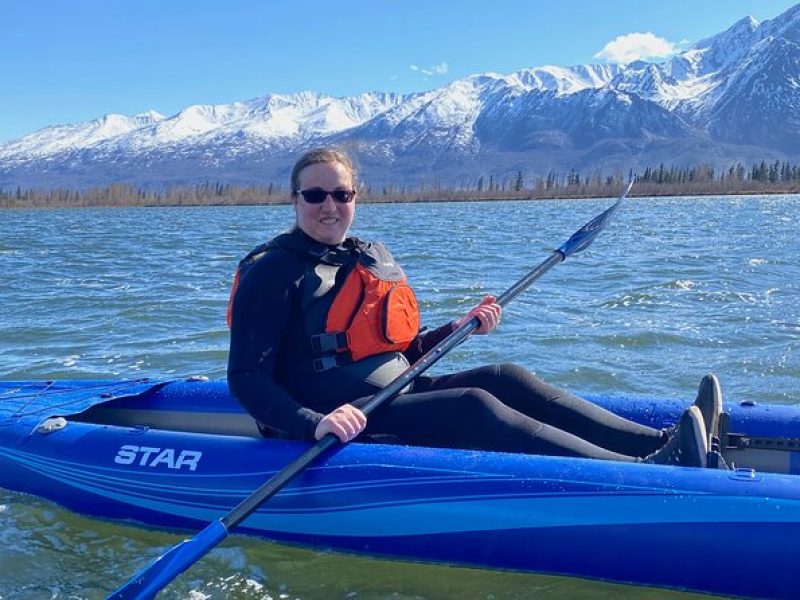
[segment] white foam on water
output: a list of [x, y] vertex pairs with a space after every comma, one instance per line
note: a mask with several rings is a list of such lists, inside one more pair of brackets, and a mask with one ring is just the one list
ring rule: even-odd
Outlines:
[[[213, 582], [213, 584], [207, 584], [215, 591], [220, 591], [226, 594], [231, 593], [235, 593], [238, 595], [244, 592], [249, 598], [251, 594], [262, 594], [258, 598], [261, 600], [274, 600], [274, 598], [265, 588], [264, 584], [248, 578], [241, 582], [240, 575], [232, 575]], [[189, 600], [209, 600], [215, 597], [214, 591], [207, 593], [194, 589], [189, 592]], [[279, 598], [290, 597], [286, 594], [281, 594]]]
[[757, 295], [749, 292], [735, 292], [733, 295], [741, 301], [748, 304], [757, 304], [758, 300]]
[[66, 367], [72, 367], [76, 365], [80, 355], [70, 355], [65, 357], [61, 361], [62, 365]]
[[[255, 592], [259, 592], [263, 591], [265, 586], [261, 583], [257, 581], [250, 579], [246, 579], [245, 583], [245, 587], [249, 590], [251, 590]], [[271, 596], [266, 596], [264, 600], [271, 599]]]
[[[258, 566], [250, 564], [248, 556], [241, 547], [220, 547], [214, 549], [211, 555], [214, 561], [221, 561], [224, 571], [233, 571], [234, 575], [222, 576], [214, 576], [207, 578], [203, 586], [198, 580], [194, 585], [207, 590], [193, 589], [188, 597], [192, 600], [207, 600], [217, 596], [221, 593], [223, 598], [234, 594], [238, 596], [243, 593], [248, 597], [252, 595], [262, 600], [274, 600], [275, 597], [270, 594], [264, 583], [268, 578]], [[283, 586], [280, 591], [284, 591], [287, 587]]]

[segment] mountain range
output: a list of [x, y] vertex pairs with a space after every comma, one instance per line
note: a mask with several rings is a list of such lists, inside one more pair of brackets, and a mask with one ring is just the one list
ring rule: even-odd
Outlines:
[[48, 127], [0, 145], [0, 187], [77, 188], [123, 182], [148, 187], [216, 181], [234, 184], [286, 183], [289, 168], [299, 152], [315, 146], [336, 145], [353, 152], [367, 181], [377, 185], [472, 184], [481, 176], [501, 178], [542, 175], [552, 170], [609, 173], [663, 164], [679, 166], [705, 164], [724, 169], [733, 163], [800, 159], [800, 8], [798, 4], [774, 19], [760, 23], [750, 16], [661, 63], [638, 61], [625, 65], [543, 66], [504, 75], [491, 73], [470, 76], [431, 91], [408, 94], [369, 92], [339, 99], [310, 91], [287, 95], [271, 94], [247, 101], [216, 105], [193, 105], [168, 118], [154, 111], [130, 116], [110, 114], [91, 121]]

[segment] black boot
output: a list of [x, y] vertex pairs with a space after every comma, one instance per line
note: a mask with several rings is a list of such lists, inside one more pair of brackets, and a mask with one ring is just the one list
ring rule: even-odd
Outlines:
[[678, 425], [668, 431], [668, 438], [664, 445], [653, 453], [643, 459], [644, 463], [705, 467], [706, 465], [708, 448], [702, 414], [696, 406], [692, 406], [684, 412]]
[[707, 467], [708, 443], [708, 438], [701, 409], [694, 405], [684, 412], [679, 425], [680, 433], [680, 465], [703, 468]]
[[722, 396], [721, 387], [716, 376], [712, 374], [708, 374], [702, 378], [694, 404], [698, 407], [702, 415], [705, 425], [707, 440], [709, 446], [713, 445], [715, 440], [718, 444], [719, 434], [719, 420], [722, 409]]

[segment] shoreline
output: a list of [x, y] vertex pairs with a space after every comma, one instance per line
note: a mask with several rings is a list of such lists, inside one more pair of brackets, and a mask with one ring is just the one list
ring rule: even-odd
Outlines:
[[[229, 196], [197, 195], [194, 188], [178, 188], [142, 197], [141, 193], [120, 195], [117, 188], [92, 189], [83, 198], [78, 191], [47, 191], [26, 190], [20, 198], [10, 194], [0, 195], [0, 210], [33, 209], [198, 207], [209, 206], [276, 206], [292, 204], [284, 192], [265, 189], [263, 194], [252, 188], [241, 198], [235, 187]], [[436, 191], [399, 195], [360, 193], [358, 199], [361, 204], [385, 204], [474, 202], [586, 200], [617, 197], [622, 186], [618, 185], [559, 187], [548, 190], [499, 190], [478, 192], [463, 190]], [[742, 196], [800, 195], [800, 185], [755, 185], [736, 188], [716, 189], [707, 185], [664, 185], [645, 182], [634, 184], [628, 198], [658, 198]]]

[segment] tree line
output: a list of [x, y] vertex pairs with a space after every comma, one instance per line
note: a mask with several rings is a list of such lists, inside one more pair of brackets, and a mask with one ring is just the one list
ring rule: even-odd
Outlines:
[[[573, 170], [562, 172], [553, 170], [545, 175], [525, 176], [521, 170], [513, 177], [496, 177], [492, 174], [481, 174], [472, 181], [443, 184], [436, 180], [412, 187], [395, 184], [364, 186], [359, 192], [359, 202], [411, 202], [608, 197], [617, 195], [623, 184], [632, 176], [637, 180], [631, 196], [663, 196], [768, 193], [800, 193], [800, 166], [779, 161], [768, 163], [764, 161], [747, 166], [739, 162], [719, 171], [708, 165], [685, 167], [660, 165], [646, 168], [638, 174], [618, 172], [606, 175], [598, 171], [583, 173]], [[287, 187], [272, 183], [261, 185], [237, 185], [209, 181], [201, 184], [174, 186], [162, 189], [150, 189], [122, 183], [80, 190], [60, 188], [46, 190], [21, 188], [7, 189], [0, 188], [0, 208], [68, 208], [81, 207], [257, 205], [286, 204], [289, 200]]]

